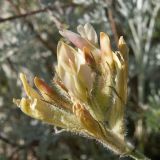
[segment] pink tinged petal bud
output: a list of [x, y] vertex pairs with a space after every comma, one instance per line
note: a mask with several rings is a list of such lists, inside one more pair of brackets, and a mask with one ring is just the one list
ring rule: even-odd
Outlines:
[[42, 80], [37, 77], [35, 77], [34, 80], [34, 82], [37, 88], [41, 91], [49, 96], [51, 96], [51, 97], [55, 95], [55, 94], [51, 87], [49, 86]]
[[49, 102], [53, 102], [57, 97], [56, 93], [54, 92], [50, 86], [49, 86], [42, 80], [37, 77], [34, 78], [34, 83], [35, 85], [41, 93], [45, 100]]
[[83, 47], [93, 48], [93, 46], [86, 40], [77, 34], [69, 30], [61, 30], [63, 31], [59, 31], [62, 36], [65, 37], [77, 47], [82, 50], [83, 50]]
[[63, 99], [64, 97], [63, 98], [61, 94], [60, 96], [58, 92], [54, 90], [49, 86], [42, 80], [37, 77], [35, 77], [34, 80], [34, 82], [37, 88], [38, 88], [45, 100], [51, 103], [55, 103], [61, 107], [65, 109], [71, 109], [71, 104], [67, 102], [67, 101]]

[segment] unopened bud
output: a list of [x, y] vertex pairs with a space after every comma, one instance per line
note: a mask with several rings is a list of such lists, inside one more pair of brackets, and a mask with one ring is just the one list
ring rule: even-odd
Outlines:
[[37, 77], [35, 77], [34, 80], [34, 82], [37, 88], [38, 88], [45, 100], [51, 103], [59, 104], [60, 106], [65, 108], [71, 110], [71, 103], [68, 102], [64, 99], [59, 94], [56, 90], [54, 90], [49, 86], [42, 80]]
[[81, 104], [78, 103], [73, 106], [73, 111], [80, 120], [85, 129], [93, 136], [99, 137], [103, 136], [103, 134], [99, 124], [91, 115]]

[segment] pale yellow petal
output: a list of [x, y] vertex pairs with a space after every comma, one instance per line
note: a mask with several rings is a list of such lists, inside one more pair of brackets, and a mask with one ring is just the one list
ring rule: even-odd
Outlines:
[[78, 25], [77, 27], [77, 31], [81, 36], [82, 38], [86, 38], [86, 33], [83, 25]]
[[75, 59], [77, 72], [78, 72], [81, 64], [85, 64], [86, 62], [83, 51], [79, 50], [78, 51], [76, 54], [76, 55]]
[[123, 57], [125, 61], [128, 61], [128, 55], [129, 49], [122, 35], [119, 39], [118, 46], [119, 50]]
[[100, 35], [100, 47], [103, 54], [107, 57], [107, 61], [110, 66], [112, 67], [113, 63], [114, 63], [113, 60], [113, 55], [111, 47], [110, 40], [108, 36], [108, 35], [103, 32], [101, 32]]
[[73, 62], [74, 60], [74, 59], [76, 51], [74, 48], [68, 45], [62, 41], [59, 41], [58, 43], [57, 50], [57, 54], [59, 59], [60, 57], [58, 56], [63, 56], [64, 58], [68, 58], [72, 60]]
[[113, 53], [113, 57], [115, 64], [117, 72], [118, 71], [120, 71], [122, 67], [121, 61], [120, 60], [117, 56], [116, 53]]
[[[76, 51], [70, 46], [61, 41], [60, 40], [57, 47], [57, 51], [58, 65], [64, 66], [62, 67], [66, 68], [64, 69], [69, 71], [67, 72], [72, 72], [74, 69], [76, 64], [75, 63], [75, 57]], [[69, 62], [70, 61], [71, 61], [73, 65], [72, 67]]]
[[82, 84], [83, 84], [84, 88], [86, 88], [86, 90], [90, 92], [92, 88], [94, 80], [94, 74], [92, 72], [91, 68], [86, 64], [81, 64], [80, 67], [79, 71], [77, 76], [78, 76]]
[[37, 98], [37, 99], [41, 99], [41, 97], [28, 83], [26, 77], [23, 73], [20, 73], [20, 78], [22, 82], [24, 89], [28, 97]]
[[20, 108], [24, 113], [36, 119], [38, 119], [50, 124], [67, 129], [71, 130], [72, 131], [78, 131], [82, 129], [81, 125], [79, 121], [76, 116], [65, 111], [47, 103], [39, 99], [27, 99], [23, 98], [20, 100], [14, 100], [15, 102]]
[[72, 74], [65, 72], [62, 79], [61, 79], [65, 86], [68, 90], [69, 92], [74, 93], [72, 94], [77, 96], [76, 92], [77, 94], [77, 90], [75, 86], [74, 80], [74, 76]]
[[88, 40], [92, 42], [90, 43], [96, 44], [98, 41], [97, 34], [95, 30], [91, 24], [87, 23], [87, 25], [86, 23], [84, 27], [86, 35]]
[[[122, 36], [121, 36], [119, 40], [118, 48], [119, 48], [120, 53], [122, 56], [124, 60], [123, 69], [123, 74], [125, 81], [124, 83], [127, 85], [128, 75], [128, 55], [129, 49], [125, 41]], [[126, 92], [124, 96], [124, 100], [126, 104], [127, 98], [127, 86], [125, 86], [125, 91], [126, 89], [125, 93]]]

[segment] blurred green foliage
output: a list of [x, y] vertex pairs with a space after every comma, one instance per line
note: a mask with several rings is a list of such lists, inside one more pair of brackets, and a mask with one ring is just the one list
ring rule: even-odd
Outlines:
[[[83, 24], [87, 22], [91, 23], [96, 28], [97, 32], [103, 31], [108, 33], [112, 40], [113, 47], [116, 51], [116, 45], [117, 37], [123, 35], [129, 45], [130, 51], [129, 60], [130, 58], [129, 69], [129, 95], [126, 114], [127, 138], [133, 142], [137, 147], [149, 157], [156, 160], [160, 159], [160, 147], [158, 141], [160, 138], [160, 62], [160, 4], [159, 0], [128, 0], [127, 2], [124, 0], [65, 0], [35, 0], [31, 1], [23, 0], [0, 0], [0, 94], [0, 160], [12, 159], [15, 160], [52, 160], [96, 160], [119, 159], [119, 156], [114, 155], [102, 146], [90, 140], [68, 133], [55, 134], [54, 127], [42, 123], [26, 116], [11, 102], [13, 97], [20, 98], [24, 93], [21, 89], [21, 84], [18, 78], [19, 71], [27, 74], [30, 79], [31, 85], [33, 76], [43, 77], [46, 81], [50, 81], [54, 74], [53, 66], [56, 62], [56, 46], [58, 41], [61, 37], [55, 24], [55, 19], [64, 25], [69, 27], [74, 30], [78, 24]], [[29, 13], [39, 10], [40, 11], [30, 15]], [[24, 14], [29, 14], [27, 16], [17, 17]], [[12, 19], [7, 20], [8, 17], [12, 17]]]

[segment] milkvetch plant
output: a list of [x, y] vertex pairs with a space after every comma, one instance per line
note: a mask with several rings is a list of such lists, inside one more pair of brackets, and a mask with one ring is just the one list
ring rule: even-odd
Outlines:
[[57, 64], [55, 67], [56, 73], [51, 86], [47, 85], [43, 80], [37, 77], [34, 78], [34, 83], [38, 90], [38, 92], [30, 86], [25, 75], [21, 73], [20, 78], [23, 84], [24, 89], [28, 98], [16, 99], [13, 100], [16, 105], [26, 114], [32, 117], [65, 129], [65, 130], [80, 134], [95, 139], [116, 153], [123, 156], [128, 155], [133, 157], [136, 159], [146, 159], [143, 155], [138, 152], [130, 145], [126, 142], [125, 137], [124, 112], [127, 99], [127, 88], [128, 66], [128, 48], [124, 40], [121, 36], [118, 43], [118, 51], [113, 52], [111, 48], [110, 40], [107, 34], [101, 32], [100, 34], [99, 43], [97, 34], [94, 29], [90, 24], [85, 24], [84, 26], [80, 25], [77, 28], [78, 34], [66, 29], [61, 29], [60, 34], [73, 44], [74, 48], [63, 41], [59, 41], [57, 48]]

